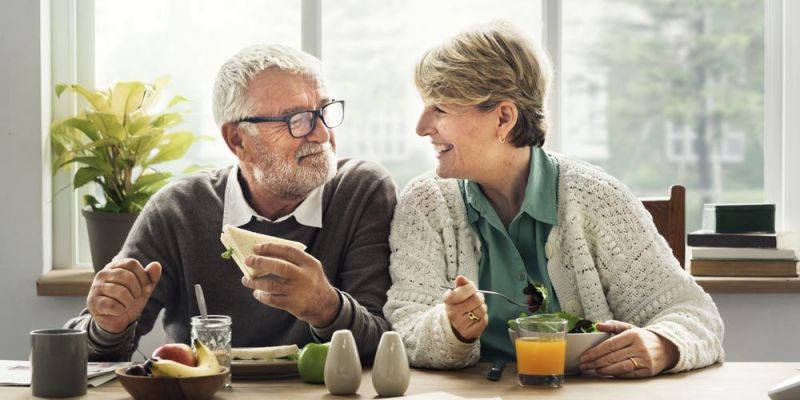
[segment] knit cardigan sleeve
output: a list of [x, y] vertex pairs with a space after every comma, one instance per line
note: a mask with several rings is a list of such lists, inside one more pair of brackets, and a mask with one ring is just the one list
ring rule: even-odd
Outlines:
[[388, 298], [383, 313], [403, 339], [411, 366], [442, 369], [463, 367], [477, 363], [479, 356], [479, 340], [472, 343], [462, 343], [454, 334], [442, 302], [444, 291], [442, 285], [451, 286], [456, 275], [462, 274], [474, 280], [477, 275], [477, 264], [472, 236], [463, 211], [457, 209], [460, 199], [452, 198], [459, 190], [448, 190], [447, 197], [440, 189], [440, 184], [455, 185], [455, 181], [446, 182], [432, 177], [423, 177], [409, 184], [399, 199], [392, 224], [389, 240], [391, 250], [390, 271], [393, 284], [387, 294]]
[[619, 181], [601, 172], [585, 170], [583, 174], [574, 174], [571, 180], [568, 175], [561, 185], [576, 186], [559, 192], [567, 196], [562, 203], [565, 207], [566, 241], [579, 242], [578, 237], [585, 239], [591, 252], [571, 251], [571, 261], [563, 264], [574, 266], [577, 274], [587, 270], [580, 267], [582, 255], [592, 254], [593, 260], [582, 260], [594, 264], [599, 274], [609, 309], [615, 319], [632, 323], [658, 334], [676, 345], [680, 354], [676, 365], [667, 372], [678, 372], [707, 366], [725, 358], [722, 343], [724, 329], [722, 320], [712, 299], [677, 262], [664, 238], [659, 235], [650, 215], [639, 200]]

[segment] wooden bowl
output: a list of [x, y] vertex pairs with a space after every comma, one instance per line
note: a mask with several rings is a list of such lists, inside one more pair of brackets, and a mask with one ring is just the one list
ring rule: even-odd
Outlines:
[[119, 368], [115, 372], [124, 389], [136, 400], [160, 400], [164, 399], [185, 400], [204, 400], [211, 399], [217, 391], [225, 385], [225, 379], [228, 371], [225, 367], [221, 373], [207, 376], [175, 378], [127, 375], [124, 368]]

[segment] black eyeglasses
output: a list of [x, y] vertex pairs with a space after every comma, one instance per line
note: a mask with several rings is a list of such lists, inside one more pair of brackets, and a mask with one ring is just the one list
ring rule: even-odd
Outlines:
[[297, 138], [301, 138], [311, 133], [314, 129], [318, 117], [328, 129], [338, 127], [342, 123], [344, 115], [344, 100], [334, 100], [316, 110], [307, 110], [294, 112], [281, 117], [259, 116], [255, 116], [243, 118], [236, 121], [238, 123], [245, 122], [252, 123], [275, 122], [283, 122], [287, 124], [291, 136]]

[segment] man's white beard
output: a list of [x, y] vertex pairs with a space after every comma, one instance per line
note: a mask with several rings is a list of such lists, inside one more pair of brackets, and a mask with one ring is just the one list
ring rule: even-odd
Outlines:
[[253, 176], [257, 184], [283, 199], [299, 200], [304, 198], [315, 188], [331, 180], [337, 172], [337, 161], [335, 153], [330, 143], [321, 144], [315, 143], [303, 143], [296, 151], [294, 160], [291, 164], [272, 152], [266, 150], [253, 166]]

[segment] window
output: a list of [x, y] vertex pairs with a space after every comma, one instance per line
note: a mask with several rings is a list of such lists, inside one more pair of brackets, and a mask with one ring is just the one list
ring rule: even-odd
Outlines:
[[449, 36], [472, 25], [498, 19], [508, 20], [531, 37], [539, 39], [541, 30], [541, 5], [539, 1], [509, 0], [499, 2], [452, 0], [431, 1], [421, 0], [392, 0], [376, 2], [353, 0], [342, 0], [335, 3], [322, 3], [322, 55], [326, 76], [333, 91], [348, 101], [346, 123], [336, 131], [340, 155], [375, 160], [387, 167], [401, 188], [413, 177], [432, 169], [435, 164], [435, 156], [428, 139], [419, 138], [415, 133], [416, 123], [423, 106], [413, 83], [414, 66], [424, 51], [440, 43]]
[[699, 229], [701, 204], [712, 202], [758, 202], [764, 200], [763, 117], [764, 92], [764, 0], [746, 0], [734, 2], [655, 2], [647, 0], [611, 0], [593, 1], [563, 0], [563, 77], [562, 152], [595, 163], [623, 181], [640, 197], [666, 196], [670, 185], [681, 184], [687, 187], [687, 231]]
[[[638, 196], [666, 196], [669, 185], [678, 183], [687, 186], [687, 231], [699, 228], [701, 203], [716, 201], [763, 201], [765, 197], [765, 148], [778, 148], [765, 140], [765, 20], [780, 18], [780, 12], [767, 13], [764, 0], [675, 2], [636, 0], [557, 1], [393, 0], [374, 2], [361, 0], [321, 1], [242, 0], [226, 1], [95, 0], [78, 2], [74, 29], [91, 31], [77, 39], [76, 74], [54, 74], [54, 83], [74, 78], [88, 86], [107, 87], [115, 80], [152, 80], [163, 75], [172, 76], [168, 95], [181, 94], [192, 101], [186, 127], [215, 140], [197, 143], [178, 170], [189, 164], [220, 168], [235, 161], [222, 141], [211, 115], [211, 88], [220, 64], [245, 45], [263, 42], [282, 43], [320, 53], [332, 95], [348, 100], [345, 123], [336, 130], [339, 156], [372, 159], [388, 167], [401, 189], [411, 178], [434, 167], [435, 157], [426, 140], [417, 136], [414, 131], [422, 105], [413, 85], [413, 67], [423, 51], [470, 25], [498, 19], [508, 20], [535, 40], [543, 41], [555, 62], [554, 138], [548, 141], [547, 148], [599, 165], [630, 187]], [[54, 209], [55, 248], [68, 235], [75, 250], [55, 257], [56, 266], [88, 265], [89, 255], [74, 194], [71, 207], [57, 199]], [[70, 42], [54, 45], [54, 60], [60, 51], [76, 44]], [[63, 2], [53, 1], [54, 11]]]
[[[212, 88], [220, 65], [243, 47], [257, 43], [270, 42], [300, 47], [300, 3], [277, 0], [196, 1], [188, 0], [139, 0], [133, 1], [96, 0], [78, 3], [94, 5], [78, 11], [78, 23], [93, 21], [94, 29], [91, 35], [93, 45], [80, 58], [95, 61], [89, 66], [77, 64], [89, 81], [80, 83], [95, 87], [108, 87], [116, 81], [133, 80], [152, 82], [158, 77], [169, 75], [171, 80], [163, 96], [166, 100], [179, 93], [190, 100], [190, 111], [186, 116], [186, 127], [197, 134], [207, 136], [213, 140], [197, 141], [183, 161], [168, 164], [168, 170], [179, 173], [189, 166], [218, 167], [232, 164], [235, 159], [229, 152], [216, 127], [212, 113]], [[83, 218], [78, 216], [78, 196], [65, 189], [59, 196], [71, 197], [73, 206], [69, 218], [64, 218], [65, 208], [60, 208], [61, 216], [54, 212], [56, 224], [72, 224], [79, 229], [61, 230], [54, 243], [54, 264], [59, 267], [90, 266], [91, 260]], [[65, 245], [66, 237], [72, 237], [70, 246]], [[121, 21], [136, 21], [136, 23], [121, 23]], [[55, 190], [65, 185], [61, 183]]]

